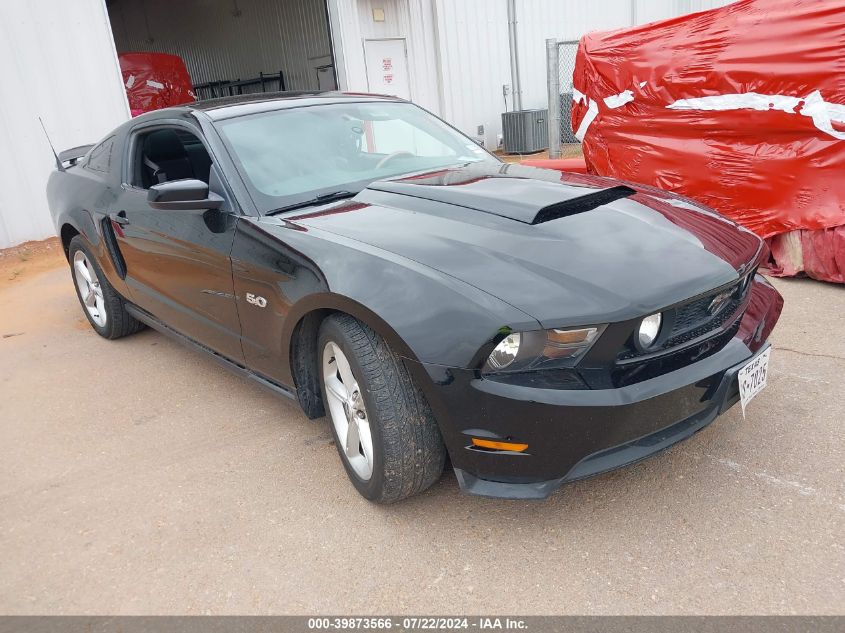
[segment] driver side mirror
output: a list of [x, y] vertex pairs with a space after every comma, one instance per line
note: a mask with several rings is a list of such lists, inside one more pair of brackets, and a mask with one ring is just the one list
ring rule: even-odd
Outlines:
[[210, 191], [208, 184], [200, 180], [194, 179], [183, 179], [158, 184], [150, 187], [147, 199], [149, 205], [153, 208], [163, 210], [200, 210], [219, 209], [225, 200], [220, 196]]

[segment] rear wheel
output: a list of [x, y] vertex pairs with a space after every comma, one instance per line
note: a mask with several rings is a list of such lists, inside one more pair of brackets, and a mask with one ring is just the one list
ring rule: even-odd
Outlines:
[[446, 453], [438, 427], [427, 401], [400, 359], [380, 336], [349, 315], [333, 315], [325, 320], [320, 328], [319, 343], [322, 393], [337, 448], [349, 477], [355, 487], [365, 498], [382, 503], [394, 502], [424, 490], [437, 481], [442, 473]]
[[127, 313], [125, 306], [125, 302], [108, 282], [83, 238], [77, 234], [70, 242], [68, 252], [72, 275], [80, 304], [89, 322], [97, 333], [108, 339], [116, 339], [137, 332], [143, 325]]

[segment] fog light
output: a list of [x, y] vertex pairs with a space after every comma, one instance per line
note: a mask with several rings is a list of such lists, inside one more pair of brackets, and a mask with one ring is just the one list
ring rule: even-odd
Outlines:
[[662, 313], [657, 313], [646, 317], [642, 320], [636, 334], [639, 347], [642, 349], [648, 349], [655, 341], [659, 334], [662, 321]]

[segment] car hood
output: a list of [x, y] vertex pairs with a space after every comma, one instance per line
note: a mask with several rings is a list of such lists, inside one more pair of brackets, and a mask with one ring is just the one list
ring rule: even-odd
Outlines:
[[486, 165], [450, 169], [373, 183], [352, 200], [285, 219], [301, 228], [322, 230], [359, 241], [425, 265], [485, 291], [531, 315], [545, 327], [620, 321], [648, 314], [738, 279], [758, 261], [763, 243], [755, 235], [689, 200], [654, 189], [607, 179], [513, 165]]

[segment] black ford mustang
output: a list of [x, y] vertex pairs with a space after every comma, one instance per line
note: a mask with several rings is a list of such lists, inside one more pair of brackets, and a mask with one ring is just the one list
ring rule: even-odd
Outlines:
[[95, 146], [63, 151], [48, 186], [48, 197], [83, 309], [95, 331], [107, 338], [123, 337], [147, 324], [208, 353], [228, 367], [298, 401], [309, 418], [329, 415], [338, 450], [353, 485], [368, 499], [390, 503], [422, 490], [440, 478], [447, 453], [464, 491], [496, 497], [541, 498], [562, 484], [645, 458], [697, 432], [742, 397], [743, 404], [765, 384], [769, 335], [779, 316], [783, 299], [756, 271], [765, 255], [761, 239], [714, 213], [674, 194], [612, 180], [504, 164], [431, 114], [399, 99], [361, 95], [290, 94], [211, 101], [149, 113], [127, 122]]

